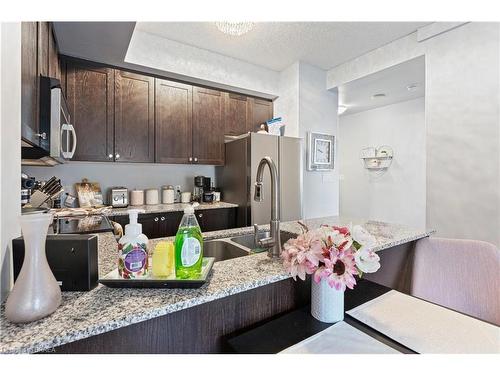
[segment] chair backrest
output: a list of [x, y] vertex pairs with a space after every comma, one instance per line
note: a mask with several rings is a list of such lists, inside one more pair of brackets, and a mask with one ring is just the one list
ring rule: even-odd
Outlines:
[[416, 243], [411, 279], [411, 286], [410, 293], [415, 296], [495, 324], [500, 326], [500, 250], [494, 245], [482, 241], [436, 238], [423, 238]]

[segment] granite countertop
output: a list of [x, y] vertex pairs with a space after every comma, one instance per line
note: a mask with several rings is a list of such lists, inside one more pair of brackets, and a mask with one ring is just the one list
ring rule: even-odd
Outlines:
[[[150, 213], [171, 212], [175, 212], [184, 211], [184, 209], [190, 205], [189, 203], [174, 203], [172, 204], [144, 205], [136, 206], [129, 206], [125, 208], [112, 208], [108, 216], [124, 215], [128, 215], [128, 210], [132, 209], [136, 209], [143, 210], [145, 214]], [[236, 204], [224, 202], [216, 202], [212, 203], [202, 203], [194, 209], [197, 210], [214, 209], [231, 208], [238, 207], [238, 205]]]
[[[269, 259], [265, 253], [261, 253], [215, 263], [208, 282], [199, 289], [113, 289], [101, 285], [89, 292], [63, 292], [63, 300], [58, 310], [48, 317], [32, 323], [16, 325], [8, 322], [5, 318], [3, 302], [0, 311], [0, 353], [30, 353], [49, 350], [54, 347], [133, 324], [235, 294], [285, 279], [290, 277], [284, 270], [280, 261]], [[412, 230], [400, 225], [369, 221], [351, 220], [334, 216], [304, 221], [311, 229], [322, 224], [337, 225], [345, 225], [350, 223], [361, 224], [377, 238], [376, 252], [378, 251], [425, 237], [434, 232], [427, 230]], [[113, 236], [107, 233], [99, 235], [99, 272], [101, 276], [116, 268], [116, 242]], [[225, 238], [252, 233], [253, 227], [246, 227], [207, 233], [203, 234], [205, 239]], [[281, 230], [296, 233], [302, 233], [301, 226], [294, 222], [281, 223]], [[264, 225], [258, 228], [265, 231], [270, 226]], [[152, 246], [161, 239], [151, 240]]]

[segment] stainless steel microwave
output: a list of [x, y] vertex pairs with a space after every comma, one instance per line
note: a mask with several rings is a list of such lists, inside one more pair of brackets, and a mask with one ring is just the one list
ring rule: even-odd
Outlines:
[[35, 145], [27, 142], [22, 142], [22, 165], [54, 165], [63, 163], [73, 157], [77, 146], [77, 137], [76, 132], [71, 122], [71, 118], [65, 98], [62, 92], [59, 80], [53, 78], [40, 76], [39, 127], [39, 144]]

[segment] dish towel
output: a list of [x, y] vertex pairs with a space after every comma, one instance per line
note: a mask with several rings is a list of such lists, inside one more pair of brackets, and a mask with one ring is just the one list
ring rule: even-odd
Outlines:
[[425, 354], [432, 353], [500, 353], [500, 328], [496, 326], [405, 294], [393, 290], [355, 308], [346, 312], [351, 316], [374, 329], [407, 347], [419, 353]]
[[401, 354], [398, 351], [388, 346], [342, 321], [307, 339], [306, 339], [280, 352], [286, 354]]

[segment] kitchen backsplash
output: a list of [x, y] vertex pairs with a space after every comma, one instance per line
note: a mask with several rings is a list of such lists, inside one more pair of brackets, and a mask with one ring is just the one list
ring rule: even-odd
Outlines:
[[124, 186], [131, 190], [135, 188], [140, 189], [155, 188], [159, 188], [163, 185], [180, 185], [182, 191], [192, 191], [194, 186], [193, 178], [197, 175], [202, 175], [215, 179], [215, 173], [216, 167], [207, 165], [177, 165], [125, 163], [98, 163], [76, 162], [69, 162], [65, 164], [52, 167], [48, 167], [26, 166], [22, 167], [22, 171], [27, 174], [36, 178], [45, 180], [55, 175], [60, 178], [65, 189], [70, 188], [74, 193], [74, 183], [80, 182], [82, 178], [86, 178], [91, 182], [96, 182], [100, 183], [101, 189], [104, 194], [107, 194], [109, 188], [116, 186]]

